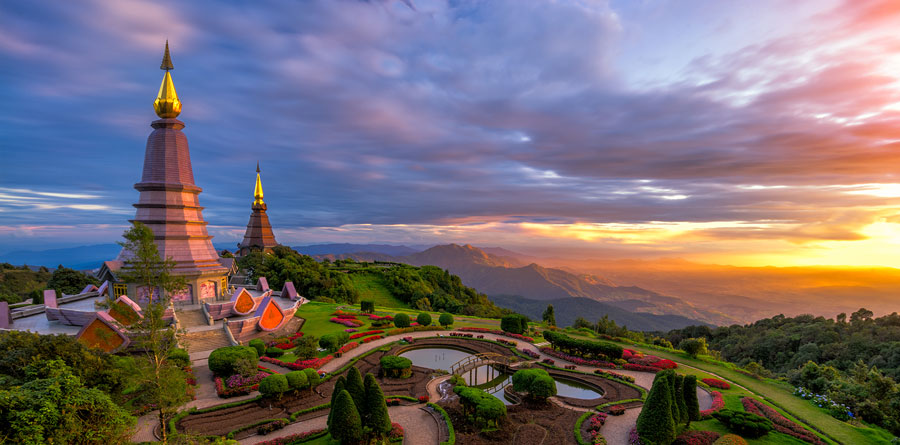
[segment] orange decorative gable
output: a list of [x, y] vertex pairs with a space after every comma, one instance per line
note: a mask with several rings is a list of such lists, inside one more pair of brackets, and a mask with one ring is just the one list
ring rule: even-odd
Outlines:
[[273, 330], [279, 327], [285, 318], [284, 314], [276, 302], [270, 298], [263, 309], [259, 322], [259, 326], [261, 329], [266, 331]]
[[77, 340], [89, 348], [97, 348], [109, 353], [117, 350], [127, 345], [129, 340], [114, 324], [112, 317], [100, 311], [95, 318], [81, 329], [77, 336]]
[[257, 303], [251, 295], [246, 289], [242, 288], [241, 289], [237, 296], [233, 298], [234, 304], [234, 312], [235, 312], [241, 315], [245, 315], [248, 314], [256, 308]]

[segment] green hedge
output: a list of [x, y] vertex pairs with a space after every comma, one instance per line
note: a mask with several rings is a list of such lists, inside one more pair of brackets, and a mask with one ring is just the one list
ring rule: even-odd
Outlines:
[[238, 372], [235, 369], [235, 362], [240, 359], [247, 359], [255, 369], [258, 364], [258, 359], [257, 350], [248, 346], [228, 346], [216, 349], [209, 355], [208, 360], [209, 369], [217, 376], [224, 378], [230, 377]]
[[581, 339], [570, 337], [566, 334], [550, 331], [544, 331], [543, 336], [553, 347], [561, 350], [567, 353], [578, 356], [591, 356], [595, 357], [602, 356], [611, 359], [622, 358], [623, 349], [621, 346], [605, 341], [594, 341]]
[[290, 422], [295, 422], [297, 418], [301, 415], [320, 410], [330, 408], [330, 403], [326, 403], [321, 405], [316, 406], [305, 409], [292, 413], [289, 419]]
[[579, 445], [591, 445], [591, 443], [584, 440], [581, 433], [581, 429], [584, 422], [591, 416], [596, 413], [588, 411], [581, 415], [577, 421], [574, 427], [574, 432], [576, 440]]
[[447, 425], [449, 433], [449, 439], [445, 442], [441, 442], [441, 445], [455, 445], [455, 431], [449, 415], [443, 408], [438, 405], [430, 402], [426, 405], [436, 410], [444, 419], [444, 420]]

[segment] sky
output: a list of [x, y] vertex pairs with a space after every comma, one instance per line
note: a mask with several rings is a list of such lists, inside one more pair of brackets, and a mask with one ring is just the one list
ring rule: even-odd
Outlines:
[[165, 40], [169, 40], [178, 92], [204, 214], [217, 246], [238, 242], [250, 215], [256, 163], [260, 162], [268, 212], [279, 242], [290, 245], [327, 242], [419, 244], [454, 242], [506, 247], [532, 254], [589, 258], [674, 257], [732, 265], [875, 265], [900, 267], [900, 32], [900, 3], [894, 0], [612, 1], [473, 0], [188, 2], [123, 0], [70, 2], [9, 0], [0, 3], [0, 252], [115, 242], [132, 217], [154, 100], [164, 73], [158, 69]]

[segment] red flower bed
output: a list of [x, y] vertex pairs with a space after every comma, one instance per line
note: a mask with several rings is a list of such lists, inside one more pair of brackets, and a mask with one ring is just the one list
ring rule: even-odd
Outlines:
[[359, 346], [362, 343], [356, 342], [349, 342], [342, 347], [336, 352], [341, 353], [345, 353]]
[[288, 350], [294, 348], [294, 345], [291, 343], [279, 343], [274, 345], [274, 347], [279, 348], [277, 349]]
[[712, 387], [726, 390], [731, 388], [731, 385], [729, 383], [719, 379], [711, 378], [705, 378], [700, 381]]
[[672, 445], [712, 445], [721, 436], [720, 433], [709, 431], [698, 431], [693, 430], [689, 431], [686, 431], [678, 436]]
[[525, 341], [532, 343], [534, 342], [534, 338], [525, 336], [519, 334], [511, 333], [500, 330], [494, 330], [486, 328], [470, 327], [462, 327], [457, 330], [465, 331], [469, 331], [491, 333], [496, 335], [500, 335]]
[[309, 368], [317, 369], [331, 361], [334, 357], [331, 355], [321, 358], [317, 358], [305, 360], [299, 360], [292, 363], [265, 356], [260, 358], [260, 360], [266, 362], [274, 364], [293, 370], [297, 370]]
[[362, 343], [367, 343], [373, 341], [384, 338], [384, 336], [382, 335], [377, 335], [363, 339]]
[[429, 397], [428, 395], [418, 396], [418, 401], [421, 403], [425, 403], [429, 401]]
[[350, 338], [351, 340], [376, 334], [380, 334], [384, 332], [383, 330], [370, 330], [372, 331], [368, 331], [351, 335]]
[[215, 384], [217, 395], [221, 398], [227, 398], [249, 394], [254, 391], [258, 390], [259, 385], [257, 384], [249, 386], [234, 388], [227, 388], [223, 380], [219, 377], [215, 377]]
[[628, 349], [623, 349], [622, 359], [623, 359], [627, 360], [631, 358], [635, 355], [635, 351]]
[[292, 341], [302, 337], [304, 335], [303, 332], [296, 332], [296, 333], [291, 335], [288, 339], [288, 340]]
[[367, 314], [367, 315], [370, 319], [371, 320], [388, 320], [393, 321], [393, 317], [389, 315], [381, 316], [380, 316], [373, 314]]
[[622, 366], [622, 369], [634, 371], [647, 372], [658, 373], [661, 369], [653, 366], [636, 364], [632, 363], [627, 363]]
[[655, 367], [662, 369], [673, 369], [677, 368], [677, 364], [674, 362], [670, 360], [666, 359], [663, 359], [650, 364], [652, 365], [649, 365]]
[[711, 416], [715, 412], [720, 410], [724, 408], [724, 401], [723, 397], [721, 393], [717, 391], [711, 391], [710, 394], [713, 398], [712, 404], [710, 409], [704, 410], [700, 412], [701, 418], [707, 418]]
[[341, 314], [343, 315], [338, 315], [334, 318], [345, 319], [351, 319], [356, 320], [356, 315], [347, 315]]
[[323, 429], [314, 430], [302, 433], [294, 434], [273, 439], [257, 443], [257, 445], [286, 445], [294, 443], [306, 438], [320, 434], [327, 430]]
[[402, 427], [402, 426], [397, 423], [392, 423], [392, 428], [389, 434], [389, 438], [393, 440], [394, 439], [400, 439], [404, 437], [404, 431]]
[[775, 430], [812, 444], [819, 445], [826, 444], [816, 435], [802, 426], [788, 419], [769, 406], [755, 399], [749, 397], [745, 397], [740, 400], [747, 412], [765, 417], [772, 421]]

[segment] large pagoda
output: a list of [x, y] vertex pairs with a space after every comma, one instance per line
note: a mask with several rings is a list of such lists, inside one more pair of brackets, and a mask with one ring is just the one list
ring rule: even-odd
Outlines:
[[[160, 119], [151, 122], [152, 131], [147, 141], [141, 181], [133, 185], [140, 193], [139, 202], [133, 205], [137, 210], [133, 221], [139, 221], [153, 230], [160, 256], [176, 261], [172, 273], [187, 278], [187, 289], [172, 296], [175, 304], [196, 304], [221, 296], [225, 289], [232, 259], [220, 259], [211, 241], [198, 199], [202, 189], [195, 185], [187, 139], [182, 130], [186, 124], [175, 118], [180, 114], [182, 105], [178, 97], [169, 71], [173, 69], [167, 41], [161, 68], [166, 71], [153, 107]], [[134, 284], [121, 282], [116, 277], [116, 273], [128, 260], [131, 253], [123, 249], [115, 261], [107, 261], [101, 269], [101, 278], [112, 280], [115, 296], [126, 294], [138, 301], [146, 301], [149, 291]]]
[[257, 163], [256, 174], [256, 182], [254, 190], [254, 200], [251, 207], [252, 211], [243, 240], [238, 245], [237, 256], [243, 256], [253, 251], [259, 251], [271, 254], [272, 248], [279, 245], [276, 241], [266, 212], [267, 206], [263, 200], [263, 191], [261, 183], [259, 163]]

